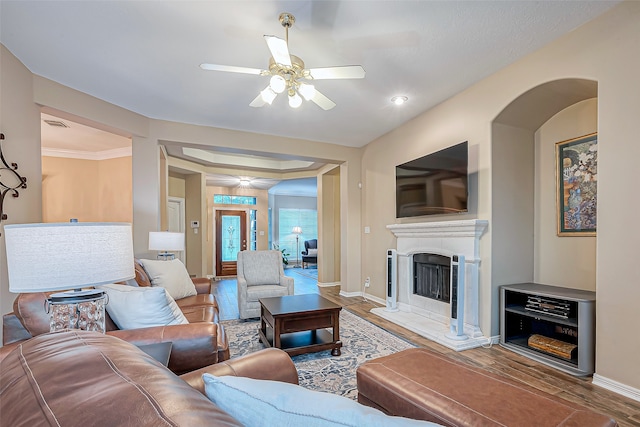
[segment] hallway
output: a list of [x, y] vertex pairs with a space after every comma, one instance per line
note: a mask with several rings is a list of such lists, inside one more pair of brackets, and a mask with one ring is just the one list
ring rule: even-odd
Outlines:
[[[220, 309], [220, 320], [231, 320], [239, 318], [239, 313], [237, 299], [237, 282], [235, 278], [213, 281], [214, 294], [218, 302]], [[313, 268], [308, 268], [304, 269], [298, 268], [285, 268], [285, 275], [294, 278], [294, 292], [296, 295], [314, 293], [319, 293], [317, 285], [317, 269]]]

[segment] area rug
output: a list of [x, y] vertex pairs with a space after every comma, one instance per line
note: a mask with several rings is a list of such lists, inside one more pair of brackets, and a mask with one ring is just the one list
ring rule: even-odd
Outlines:
[[[408, 342], [361, 318], [343, 309], [340, 315], [340, 338], [343, 344], [341, 356], [333, 357], [329, 350], [316, 353], [312, 353], [291, 357], [298, 371], [300, 384], [308, 389], [328, 392], [344, 396], [355, 400], [357, 397], [356, 368], [366, 361], [407, 349], [416, 347]], [[254, 352], [264, 348], [258, 336], [259, 321], [228, 320], [222, 322], [229, 340], [231, 358]]]
[[317, 268], [304, 268], [306, 269], [299, 268], [301, 269], [297, 269], [293, 270], [295, 273], [305, 277], [311, 278], [317, 280], [318, 278], [318, 272]]

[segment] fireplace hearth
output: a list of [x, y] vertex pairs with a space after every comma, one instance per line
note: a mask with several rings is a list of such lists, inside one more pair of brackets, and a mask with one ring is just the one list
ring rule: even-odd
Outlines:
[[[397, 305], [399, 310], [395, 312], [388, 311], [384, 308], [374, 308], [371, 312], [399, 325], [457, 351], [478, 347], [489, 343], [490, 339], [483, 334], [479, 326], [478, 272], [480, 263], [479, 242], [489, 223], [484, 220], [462, 220], [457, 221], [399, 224], [386, 226], [397, 237]], [[451, 316], [450, 291], [450, 268], [451, 258], [456, 255], [464, 257], [464, 263], [458, 268], [464, 268], [464, 282], [463, 333], [466, 337], [462, 339], [452, 339], [450, 333]]]

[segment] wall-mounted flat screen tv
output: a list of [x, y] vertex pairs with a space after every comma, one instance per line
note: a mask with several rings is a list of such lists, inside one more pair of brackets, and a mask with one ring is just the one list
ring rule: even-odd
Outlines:
[[467, 212], [468, 188], [468, 141], [456, 145], [424, 156], [400, 165], [396, 166], [396, 218], [439, 214], [446, 214]]

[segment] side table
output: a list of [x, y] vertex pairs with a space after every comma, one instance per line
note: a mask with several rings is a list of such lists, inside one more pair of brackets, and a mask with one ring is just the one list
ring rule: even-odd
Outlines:
[[168, 366], [172, 346], [172, 342], [162, 342], [158, 343], [136, 346], [162, 364], [166, 367]]

